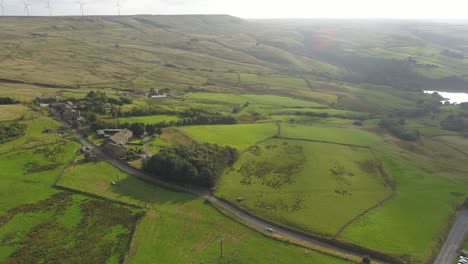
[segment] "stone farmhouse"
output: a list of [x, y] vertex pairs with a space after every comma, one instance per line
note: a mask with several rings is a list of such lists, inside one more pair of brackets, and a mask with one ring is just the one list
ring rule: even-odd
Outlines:
[[120, 158], [124, 156], [128, 153], [127, 144], [133, 136], [133, 132], [127, 129], [122, 129], [122, 130], [108, 137], [101, 146], [102, 149], [115, 158]]

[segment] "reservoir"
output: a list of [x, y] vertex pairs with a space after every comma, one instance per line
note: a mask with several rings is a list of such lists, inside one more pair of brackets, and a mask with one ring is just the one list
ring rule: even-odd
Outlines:
[[468, 93], [460, 93], [450, 92], [432, 91], [423, 91], [426, 93], [431, 94], [435, 92], [436, 92], [442, 96], [444, 98], [449, 99], [447, 100], [442, 100], [442, 102], [444, 102], [448, 101], [451, 103], [455, 103], [459, 104], [464, 102], [468, 102]]

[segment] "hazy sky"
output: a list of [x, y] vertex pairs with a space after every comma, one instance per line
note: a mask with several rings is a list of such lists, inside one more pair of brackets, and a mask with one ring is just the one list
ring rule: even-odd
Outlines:
[[[425, 19], [429, 18], [436, 19], [468, 19], [468, 0], [286, 0], [162, 0], [121, 0], [121, 14], [228, 14], [244, 18], [408, 18]], [[116, 0], [83, 0], [87, 4], [85, 8], [85, 15], [117, 15]], [[79, 0], [50, 0], [53, 15], [76, 15], [80, 14]], [[23, 0], [3, 0], [4, 4], [5, 15], [25, 15]], [[25, 0], [32, 5], [29, 8], [31, 15], [48, 15], [47, 0]]]

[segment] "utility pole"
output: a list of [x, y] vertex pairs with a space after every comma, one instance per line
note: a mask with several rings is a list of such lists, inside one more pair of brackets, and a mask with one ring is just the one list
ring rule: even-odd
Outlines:
[[220, 242], [220, 258], [224, 257], [223, 256], [223, 240], [225, 239], [221, 239]]

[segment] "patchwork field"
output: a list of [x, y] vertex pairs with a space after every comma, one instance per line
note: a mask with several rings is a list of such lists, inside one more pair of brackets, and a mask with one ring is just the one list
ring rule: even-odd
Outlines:
[[295, 77], [287, 76], [259, 76], [252, 74], [240, 74], [240, 80], [242, 84], [264, 84], [274, 86], [279, 86], [283, 87], [299, 89], [306, 90], [310, 89], [307, 83], [304, 79]]
[[[276, 222], [327, 237], [332, 237], [348, 222], [367, 209], [377, 204], [391, 194], [391, 189], [388, 185], [390, 179], [385, 179], [381, 172], [380, 163], [376, 160], [368, 149], [313, 142], [271, 139], [244, 152], [234, 168], [227, 171], [218, 184], [216, 195], [234, 203], [255, 214], [272, 220]], [[242, 202], [235, 201], [240, 197], [244, 198]]]
[[[216, 263], [284, 263], [292, 259], [299, 263], [348, 263], [344, 261], [313, 252], [304, 255], [304, 249], [273, 240], [249, 229], [227, 218], [201, 199], [188, 194], [169, 191], [143, 182], [126, 174], [104, 161], [84, 164], [80, 162], [66, 173], [58, 184], [113, 199], [147, 207], [146, 214], [138, 228], [128, 263], [150, 263], [154, 262], [169, 263]], [[223, 258], [219, 259], [219, 239], [223, 239]], [[113, 186], [110, 182], [118, 177], [118, 184]], [[267, 254], [258, 254], [258, 252], [270, 252]]]
[[283, 96], [269, 95], [238, 94], [231, 94], [209, 93], [192, 93], [185, 96], [186, 98], [199, 100], [203, 101], [212, 102], [224, 103], [232, 105], [239, 105], [244, 104], [248, 102], [250, 106], [251, 105], [269, 105], [287, 107], [326, 107], [326, 106], [316, 103], [309, 101], [301, 100]]
[[273, 123], [263, 123], [261, 124], [249, 124], [227, 125], [192, 126], [183, 127], [179, 128], [191, 136], [199, 141], [204, 142], [217, 144], [222, 146], [227, 145], [241, 150], [253, 145], [260, 141], [276, 135], [277, 131], [277, 126]]
[[0, 155], [0, 191], [2, 195], [0, 202], [0, 262], [11, 263], [37, 263], [44, 262], [51, 263], [59, 261], [70, 263], [87, 263], [91, 262], [106, 263], [120, 263], [126, 254], [131, 233], [137, 217], [136, 213], [126, 208], [82, 196], [59, 191], [51, 187], [68, 162], [72, 159], [75, 151], [79, 148], [79, 144], [72, 142], [66, 142], [32, 149], [15, 151]]
[[369, 146], [382, 140], [376, 135], [372, 133], [359, 129], [347, 128], [325, 127], [303, 125], [281, 124], [281, 132], [280, 136], [286, 138], [320, 141], [332, 142], [342, 144], [347, 144], [365, 146]]
[[127, 253], [132, 231], [137, 219], [138, 215], [126, 208], [86, 197], [63, 192], [59, 192], [45, 200], [15, 208], [3, 216], [0, 228], [0, 261], [4, 260], [7, 263], [52, 263], [56, 262], [79, 263], [121, 263]]
[[16, 105], [0, 105], [0, 122], [5, 121], [9, 121], [18, 119], [22, 117], [32, 116], [31, 115], [29, 108], [23, 105], [18, 104]]
[[449, 223], [450, 217], [456, 205], [461, 203], [468, 193], [466, 184], [458, 184], [440, 177], [441, 172], [433, 173], [433, 164], [423, 160], [419, 160], [397, 149], [387, 147], [376, 150], [377, 155], [382, 161], [386, 170], [396, 180], [398, 191], [397, 197], [366, 215], [348, 228], [344, 232], [340, 238], [344, 240], [387, 253], [401, 256], [411, 263], [423, 263], [433, 254], [437, 254], [436, 248], [441, 241], [439, 240], [445, 227]]
[[181, 119], [177, 116], [171, 115], [154, 115], [152, 116], [148, 116], [132, 117], [118, 118], [119, 122], [122, 123], [136, 123], [155, 124], [165, 122], [177, 121]]

